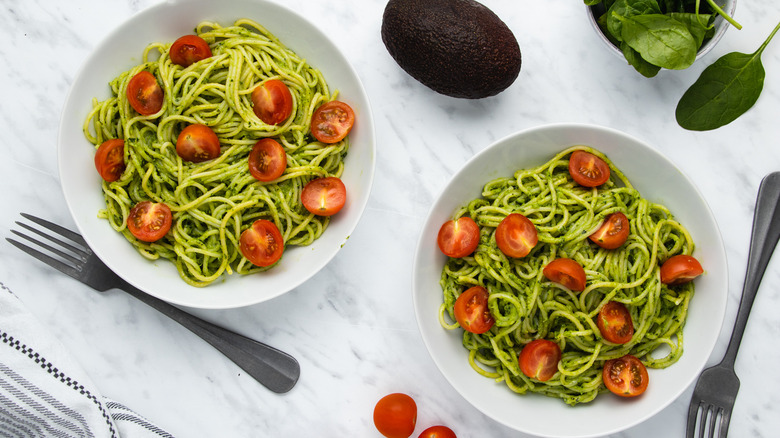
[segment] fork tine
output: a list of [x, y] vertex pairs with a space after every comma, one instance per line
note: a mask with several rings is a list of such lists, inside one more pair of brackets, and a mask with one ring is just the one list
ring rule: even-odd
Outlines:
[[[20, 242], [10, 238], [6, 238], [7, 241], [19, 249], [55, 268], [61, 272], [66, 274], [74, 278], [79, 279], [80, 270], [44, 253], [30, 247]], [[34, 242], [38, 242], [34, 239], [28, 238], [28, 240], [32, 240]], [[20, 233], [15, 233], [22, 236], [27, 237]], [[39, 244], [46, 246], [46, 245], [39, 242]]]
[[15, 223], [21, 227], [36, 234], [46, 239], [79, 256], [78, 260], [69, 254], [64, 252], [45, 243], [37, 240], [16, 230], [12, 230], [13, 233], [52, 252], [57, 254], [62, 257], [70, 260], [75, 263], [85, 262], [90, 254], [90, 252], [59, 239], [51, 235], [22, 222], [16, 221]]
[[686, 438], [694, 438], [696, 427], [696, 422], [699, 410], [699, 403], [695, 403], [693, 399], [689, 405], [686, 428]]
[[712, 405], [708, 405], [708, 411], [709, 415], [708, 416], [708, 432], [707, 436], [711, 438], [716, 438], [715, 432], [715, 428], [717, 424], [717, 419], [719, 415], [720, 411], [719, 407]]
[[63, 236], [86, 247], [88, 247], [87, 243], [80, 234], [74, 232], [61, 226], [48, 221], [26, 213], [20, 213], [23, 217], [29, 220], [50, 230], [54, 231]]
[[726, 438], [728, 434], [728, 430], [730, 421], [731, 409], [724, 409], [722, 413], [719, 429], [719, 438]]

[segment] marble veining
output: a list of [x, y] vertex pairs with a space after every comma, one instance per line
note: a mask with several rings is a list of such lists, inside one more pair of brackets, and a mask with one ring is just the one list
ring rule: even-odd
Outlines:
[[[301, 361], [302, 376], [294, 390], [281, 396], [266, 390], [205, 343], [155, 311], [117, 290], [100, 295], [35, 261], [0, 240], [0, 280], [14, 291], [78, 358], [103, 394], [127, 405], [178, 437], [285, 437], [315, 431], [320, 436], [379, 437], [372, 423], [373, 404], [384, 394], [400, 391], [414, 395], [420, 409], [416, 434], [436, 423], [448, 424], [462, 436], [517, 437], [522, 435], [479, 413], [454, 391], [435, 367], [417, 331], [411, 299], [411, 263], [420, 228], [433, 200], [449, 179], [468, 159], [491, 143], [518, 130], [553, 122], [595, 123], [617, 129], [653, 144], [695, 182], [716, 216], [728, 251], [730, 295], [724, 328], [709, 364], [717, 362], [725, 350], [743, 283], [756, 189], [763, 175], [780, 169], [780, 41], [773, 41], [762, 56], [767, 75], [762, 97], [749, 112], [728, 126], [704, 134], [685, 131], [674, 120], [675, 103], [704, 67], [729, 51], [754, 52], [780, 19], [780, 3], [774, 0], [740, 0], [735, 17], [745, 28], [728, 30], [719, 45], [687, 71], [665, 72], [646, 80], [602, 46], [589, 24], [581, 0], [536, 2], [484, 1], [515, 33], [524, 57], [519, 80], [498, 96], [477, 101], [459, 100], [437, 95], [406, 75], [385, 51], [379, 32], [385, 0], [283, 1], [326, 32], [343, 48], [367, 89], [376, 119], [377, 172], [368, 209], [346, 246], [325, 269], [292, 292], [262, 304], [239, 309], [215, 311], [192, 310], [200, 316], [288, 351]], [[22, 210], [74, 228], [58, 182], [56, 139], [61, 108], [80, 66], [99, 41], [132, 15], [163, 0], [106, 0], [102, 1], [1, 0], [0, 67], [0, 172], [3, 206], [0, 216], [0, 234], [6, 238]], [[774, 347], [780, 331], [780, 256], [769, 264], [735, 365], [742, 382], [731, 424], [732, 436], [772, 437], [780, 430], [778, 364], [780, 351]], [[679, 399], [654, 417], [614, 437], [682, 436], [692, 388], [688, 388]]]

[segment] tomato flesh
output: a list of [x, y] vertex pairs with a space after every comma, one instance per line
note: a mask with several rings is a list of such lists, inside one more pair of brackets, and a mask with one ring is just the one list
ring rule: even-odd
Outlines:
[[584, 187], [596, 187], [605, 183], [610, 178], [610, 170], [608, 164], [602, 159], [590, 153], [583, 151], [576, 151], [571, 154], [569, 161], [569, 172], [573, 180]]
[[601, 308], [597, 316], [597, 325], [602, 335], [607, 341], [618, 344], [624, 344], [629, 342], [633, 336], [634, 332], [634, 328], [630, 313], [624, 304], [616, 301], [610, 301]]
[[165, 203], [156, 203], [149, 201], [141, 201], [134, 206], [130, 211], [127, 220], [127, 227], [131, 234], [141, 241], [148, 242], [154, 242], [164, 237], [170, 229], [172, 224], [172, 214], [170, 209]]
[[456, 320], [463, 329], [472, 333], [479, 334], [485, 333], [494, 325], [495, 321], [488, 307], [488, 292], [483, 286], [473, 286], [465, 291], [457, 298], [453, 309]]
[[259, 181], [266, 182], [272, 181], [280, 177], [284, 172], [287, 166], [287, 158], [285, 150], [276, 140], [269, 138], [265, 138], [258, 141], [254, 146], [248, 157], [248, 163], [250, 174]]
[[205, 125], [201, 124], [192, 124], [183, 129], [177, 138], [176, 147], [177, 153], [183, 160], [196, 163], [207, 161], [219, 157], [221, 151], [219, 139], [212, 129]]
[[534, 225], [528, 218], [521, 214], [517, 213], [512, 213], [501, 221], [495, 231], [496, 242], [501, 252], [510, 257], [518, 258], [525, 257], [535, 247], [538, 242], [538, 236], [537, 231]]
[[374, 409], [373, 418], [375, 426], [382, 435], [388, 438], [408, 438], [414, 431], [417, 419], [417, 406], [413, 398], [406, 394], [400, 393], [392, 393], [381, 398], [377, 403]]
[[478, 226], [474, 220], [464, 215], [456, 220], [451, 220], [444, 223], [440, 229], [437, 238], [437, 243], [440, 250], [449, 257], [460, 258], [467, 256], [475, 251], [479, 243], [480, 231]]
[[97, 149], [94, 159], [96, 168], [101, 177], [107, 182], [112, 182], [118, 180], [121, 176], [126, 166], [124, 159], [124, 140], [120, 139], [112, 139], [104, 142]]
[[269, 125], [276, 125], [285, 121], [291, 115], [293, 104], [293, 99], [288, 87], [281, 80], [273, 79], [265, 82], [257, 86], [253, 91], [251, 96], [253, 103], [253, 110], [257, 117], [265, 123]]
[[628, 239], [630, 232], [630, 225], [627, 216], [621, 212], [617, 212], [607, 216], [599, 229], [589, 236], [589, 239], [604, 249], [616, 249], [623, 245]]
[[146, 116], [154, 114], [161, 110], [163, 104], [164, 94], [162, 89], [154, 76], [150, 72], [143, 70], [132, 77], [127, 86], [126, 93], [130, 105], [140, 114]]
[[313, 180], [306, 184], [301, 194], [301, 200], [303, 205], [310, 213], [321, 216], [330, 216], [339, 212], [345, 204], [346, 200], [346, 189], [342, 181], [336, 177], [327, 177]]
[[445, 426], [441, 425], [436, 425], [426, 429], [420, 434], [418, 438], [457, 438], [454, 432], [449, 428]]
[[547, 264], [543, 270], [543, 275], [548, 279], [553, 282], [560, 284], [573, 291], [583, 291], [586, 286], [586, 274], [583, 267], [577, 262], [569, 258], [558, 258]]
[[544, 339], [536, 339], [524, 346], [519, 357], [519, 365], [522, 372], [529, 377], [541, 381], [546, 381], [552, 378], [558, 370], [558, 364], [562, 357], [562, 353], [557, 343]]
[[615, 394], [622, 397], [635, 397], [645, 392], [647, 388], [649, 378], [646, 367], [639, 359], [631, 355], [626, 355], [620, 358], [609, 360], [605, 362], [602, 375], [603, 382], [608, 389]]
[[677, 285], [689, 282], [700, 275], [704, 272], [703, 268], [698, 260], [692, 256], [680, 254], [672, 257], [665, 261], [660, 269], [660, 278], [662, 283], [669, 285]]
[[311, 128], [312, 135], [320, 142], [329, 144], [338, 142], [345, 138], [352, 128], [355, 121], [355, 117], [354, 112], [348, 104], [340, 101], [331, 101], [319, 106], [312, 115]]
[[284, 240], [278, 228], [273, 222], [263, 219], [259, 219], [254, 222], [251, 227], [244, 230], [240, 236], [239, 243], [240, 250], [243, 256], [253, 264], [257, 266], [264, 267], [270, 266], [277, 262], [282, 256], [284, 249]]
[[211, 50], [207, 42], [197, 35], [186, 35], [177, 39], [171, 46], [169, 53], [169, 57], [173, 63], [185, 67], [187, 67], [194, 63], [212, 56]]

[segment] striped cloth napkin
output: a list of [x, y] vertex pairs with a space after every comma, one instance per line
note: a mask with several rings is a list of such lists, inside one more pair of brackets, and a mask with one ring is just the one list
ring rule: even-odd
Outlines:
[[77, 362], [60, 342], [54, 338], [7, 287], [0, 282], [0, 436], [12, 438], [49, 437], [101, 437], [124, 438], [145, 437], [173, 437], [122, 404], [103, 397]]

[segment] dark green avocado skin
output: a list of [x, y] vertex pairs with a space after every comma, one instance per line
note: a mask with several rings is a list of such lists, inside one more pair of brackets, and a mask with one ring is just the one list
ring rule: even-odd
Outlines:
[[512, 32], [498, 16], [485, 6], [473, 0], [389, 0], [384, 11], [381, 32], [382, 39], [388, 51], [401, 68], [418, 81], [437, 92], [451, 97], [475, 99], [496, 95], [511, 85], [519, 75], [521, 64], [521, 52], [517, 41]]

